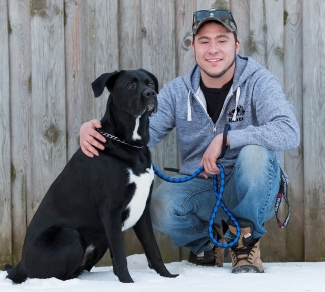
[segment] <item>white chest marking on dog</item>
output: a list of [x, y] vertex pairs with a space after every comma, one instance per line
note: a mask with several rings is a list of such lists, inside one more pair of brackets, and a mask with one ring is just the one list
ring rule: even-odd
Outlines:
[[129, 216], [124, 222], [122, 227], [122, 231], [134, 226], [141, 216], [145, 208], [151, 185], [154, 178], [154, 171], [151, 165], [151, 169], [147, 168], [147, 172], [142, 174], [139, 176], [135, 175], [131, 169], [128, 169], [130, 175], [130, 179], [129, 183], [135, 183], [135, 192], [132, 199], [126, 208], [130, 210]]
[[135, 127], [133, 133], [132, 139], [135, 140], [140, 140], [142, 139], [140, 135], [138, 134], [138, 130], [140, 122], [140, 118], [136, 118], [135, 125]]

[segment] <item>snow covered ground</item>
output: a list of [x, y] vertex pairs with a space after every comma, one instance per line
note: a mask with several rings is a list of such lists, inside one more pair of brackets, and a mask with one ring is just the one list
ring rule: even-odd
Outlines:
[[259, 291], [263, 292], [268, 291], [274, 291], [278, 292], [287, 291], [325, 291], [325, 262], [313, 263], [264, 263], [265, 274], [231, 274], [231, 264], [226, 263], [223, 268], [211, 267], [202, 267], [196, 266], [185, 261], [165, 264], [170, 272], [180, 274], [177, 278], [170, 279], [161, 277], [154, 271], [148, 268], [145, 256], [141, 255], [133, 255], [128, 257], [128, 265], [130, 273], [135, 283], [127, 284], [120, 283], [117, 278], [113, 273], [111, 266], [107, 267], [95, 268], [90, 272], [84, 273], [77, 279], [66, 281], [61, 281], [53, 278], [49, 279], [29, 279], [21, 285], [15, 285], [9, 280], [5, 278], [8, 273], [0, 271], [0, 292], [40, 291], [53, 292], [57, 291], [64, 292], [76, 292], [127, 291], [137, 292], [152, 291], [161, 291], [176, 292], [183, 291], [190, 292], [229, 291], [252, 292]]

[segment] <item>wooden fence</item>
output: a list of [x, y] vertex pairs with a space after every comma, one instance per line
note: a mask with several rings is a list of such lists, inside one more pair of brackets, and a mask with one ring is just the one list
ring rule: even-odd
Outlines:
[[[302, 140], [299, 148], [285, 153], [285, 169], [291, 180], [289, 195], [292, 214], [288, 229], [280, 230], [273, 219], [266, 223], [268, 233], [262, 240], [262, 260], [267, 261], [325, 261], [325, 255], [325, 134], [325, 19], [325, 0], [232, 0], [228, 1], [186, 0], [0, 0], [0, 198], [0, 268], [6, 263], [15, 263], [19, 261], [26, 228], [48, 188], [78, 147], [79, 130], [82, 123], [93, 118], [100, 118], [103, 113], [107, 96], [94, 100], [90, 84], [99, 74], [119, 69], [144, 68], [156, 74], [161, 87], [177, 76], [185, 74], [194, 63], [191, 47], [191, 24], [193, 11], [212, 7], [231, 8], [239, 29], [239, 38], [241, 42], [241, 54], [252, 56], [278, 77], [290, 102], [295, 106], [295, 112], [301, 127]], [[152, 150], [154, 162], [161, 170], [164, 166], [177, 167], [179, 162], [175, 134], [171, 133], [167, 139]], [[165, 234], [156, 233], [165, 262], [186, 258], [188, 251], [174, 246]], [[128, 254], [143, 252], [132, 231], [125, 232], [126, 249]], [[108, 264], [109, 260], [106, 255], [101, 263]]]

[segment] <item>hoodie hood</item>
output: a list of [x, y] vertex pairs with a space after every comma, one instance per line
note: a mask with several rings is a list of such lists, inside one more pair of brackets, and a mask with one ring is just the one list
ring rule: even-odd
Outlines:
[[[233, 80], [233, 84], [228, 94], [227, 98], [235, 94], [236, 105], [232, 120], [235, 121], [237, 117], [237, 108], [239, 103], [240, 95], [240, 87], [244, 84], [247, 79], [260, 69], [263, 69], [263, 67], [253, 59], [249, 57], [238, 55], [236, 55], [236, 59], [235, 66], [236, 64], [235, 72]], [[185, 83], [188, 89], [187, 108], [187, 120], [192, 122], [192, 112], [191, 108], [192, 102], [192, 98], [195, 97], [206, 111], [206, 102], [203, 94], [201, 90], [199, 85], [201, 76], [200, 71], [200, 67], [196, 63], [191, 69], [187, 75], [183, 76], [184, 83]]]
[[[238, 54], [236, 57], [235, 65], [236, 64], [235, 72], [233, 80], [232, 93], [234, 93], [237, 89], [239, 87], [251, 76], [257, 71], [261, 69], [264, 69], [260, 64], [250, 57], [246, 56], [242, 56]], [[193, 94], [197, 92], [199, 88], [200, 80], [201, 76], [200, 71], [200, 67], [196, 63], [190, 70], [188, 74], [182, 77], [189, 91]]]

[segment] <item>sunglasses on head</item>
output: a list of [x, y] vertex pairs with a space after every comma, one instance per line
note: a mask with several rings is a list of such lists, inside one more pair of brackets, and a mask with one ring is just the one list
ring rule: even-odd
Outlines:
[[233, 17], [230, 10], [218, 9], [219, 10], [213, 9], [209, 9], [211, 10], [203, 10], [195, 11], [193, 14], [193, 24], [192, 26], [193, 34], [196, 34], [200, 26], [205, 22], [209, 20], [215, 20], [219, 22], [225, 26], [229, 31], [236, 33], [237, 31], [237, 26]]

